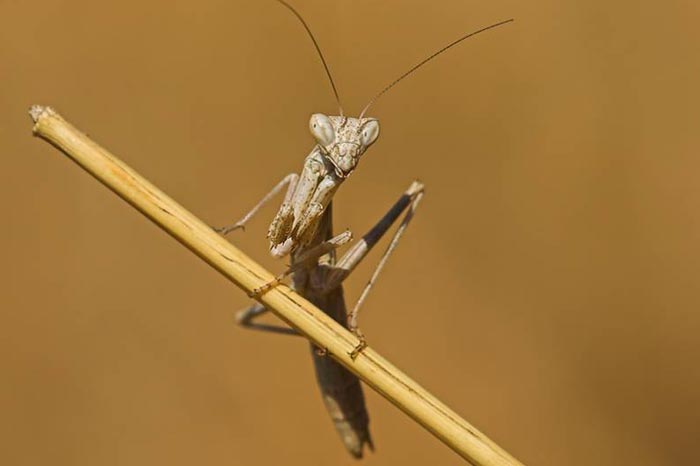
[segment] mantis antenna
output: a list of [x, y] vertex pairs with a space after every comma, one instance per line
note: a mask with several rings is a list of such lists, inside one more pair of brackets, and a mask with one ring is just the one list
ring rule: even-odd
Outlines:
[[312, 41], [321, 60], [329, 80], [339, 108], [340, 116], [344, 115], [338, 92], [326, 61], [315, 38], [306, 22], [298, 12], [289, 4], [283, 0], [275, 0], [287, 8], [297, 17], [304, 27]]
[[428, 62], [442, 53], [466, 39], [488, 30], [508, 23], [515, 20], [511, 18], [491, 25], [465, 35], [447, 45], [426, 58], [411, 68], [392, 82], [371, 99], [362, 111], [358, 119], [362, 119], [364, 115], [369, 108], [376, 100], [399, 82]]

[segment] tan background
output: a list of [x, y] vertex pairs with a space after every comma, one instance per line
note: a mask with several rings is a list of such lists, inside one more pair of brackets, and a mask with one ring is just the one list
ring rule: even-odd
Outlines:
[[[699, 16], [697, 2], [513, 1], [296, 1], [326, 53], [348, 112], [357, 113], [371, 95], [424, 56], [464, 32], [512, 16], [517, 22], [472, 40], [434, 62], [382, 98], [371, 113], [382, 120], [382, 136], [337, 197], [338, 226], [364, 233], [415, 176], [424, 180], [429, 191], [411, 229], [366, 306], [362, 320], [369, 342], [527, 465], [663, 465], [699, 463], [700, 356], [700, 257]], [[46, 144], [31, 137], [26, 109], [33, 103], [50, 104], [206, 221], [219, 225], [239, 216], [284, 174], [298, 169], [312, 144], [306, 121], [311, 112], [335, 112], [333, 97], [311, 45], [297, 21], [275, 2], [35, 2], [1, 1], [0, 6], [0, 130], [3, 267], [0, 343], [0, 463], [18, 465], [351, 464], [322, 408], [304, 341], [243, 331], [234, 326], [232, 314], [249, 302], [242, 293]], [[460, 464], [459, 458], [381, 398], [367, 394], [377, 451], [365, 464]], [[267, 258], [264, 234], [276, 206], [272, 206], [232, 241], [277, 272], [284, 264]], [[376, 253], [348, 284], [349, 299], [356, 297], [377, 258]]]

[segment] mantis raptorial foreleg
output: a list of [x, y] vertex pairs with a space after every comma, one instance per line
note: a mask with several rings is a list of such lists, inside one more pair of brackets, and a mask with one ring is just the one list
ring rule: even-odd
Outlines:
[[334, 250], [350, 241], [352, 237], [351, 231], [347, 230], [342, 233], [311, 248], [303, 251], [287, 269], [270, 282], [254, 290], [249, 297], [257, 297], [281, 283], [286, 277], [301, 269], [310, 265], [320, 257]]

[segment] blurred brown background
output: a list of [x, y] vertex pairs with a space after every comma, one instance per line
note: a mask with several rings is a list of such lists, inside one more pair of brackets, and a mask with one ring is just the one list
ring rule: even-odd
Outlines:
[[[700, 278], [700, 167], [699, 14], [697, 2], [451, 1], [294, 1], [320, 40], [349, 113], [356, 114], [374, 93], [423, 57], [465, 32], [511, 16], [517, 22], [473, 39], [435, 61], [383, 97], [370, 113], [382, 121], [382, 136], [336, 198], [337, 225], [362, 235], [416, 176], [427, 184], [427, 195], [412, 226], [363, 311], [362, 322], [371, 344], [527, 465], [699, 464], [700, 404]], [[0, 128], [3, 277], [0, 346], [0, 463], [18, 465], [352, 464], [321, 406], [305, 341], [244, 331], [234, 326], [233, 313], [250, 302], [232, 285], [45, 143], [31, 137], [27, 108], [34, 103], [49, 104], [206, 221], [218, 225], [236, 219], [285, 174], [298, 169], [313, 143], [306, 124], [311, 112], [335, 113], [333, 97], [310, 41], [292, 15], [273, 1], [117, 2], [4, 1], [0, 5]], [[461, 464], [461, 459], [371, 391], [368, 398], [377, 453], [368, 455], [365, 464]], [[284, 265], [268, 258], [265, 232], [276, 205], [230, 239], [274, 271]], [[348, 299], [355, 299], [377, 259], [379, 250], [348, 282]]]

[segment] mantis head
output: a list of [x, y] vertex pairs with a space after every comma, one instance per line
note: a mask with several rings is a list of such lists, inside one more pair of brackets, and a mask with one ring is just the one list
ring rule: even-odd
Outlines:
[[376, 141], [379, 135], [379, 123], [377, 119], [371, 118], [356, 118], [341, 116], [329, 116], [319, 113], [311, 115], [309, 123], [309, 129], [316, 140], [322, 152], [335, 168], [336, 175], [341, 178], [346, 178], [355, 168], [365, 150]]
[[512, 19], [505, 20], [466, 34], [438, 50], [409, 69], [393, 81], [372, 98], [364, 108], [358, 118], [344, 117], [342, 107], [337, 89], [325, 59], [316, 40], [307, 24], [298, 12], [286, 0], [276, 0], [291, 11], [303, 25], [314, 45], [327, 75], [340, 111], [340, 116], [329, 116], [319, 113], [312, 115], [309, 123], [311, 132], [318, 143], [324, 155], [332, 164], [338, 177], [345, 178], [355, 169], [360, 157], [371, 144], [376, 141], [379, 134], [379, 122], [373, 118], [364, 118], [365, 114], [375, 101], [402, 80], [439, 55], [470, 37], [513, 21]]

